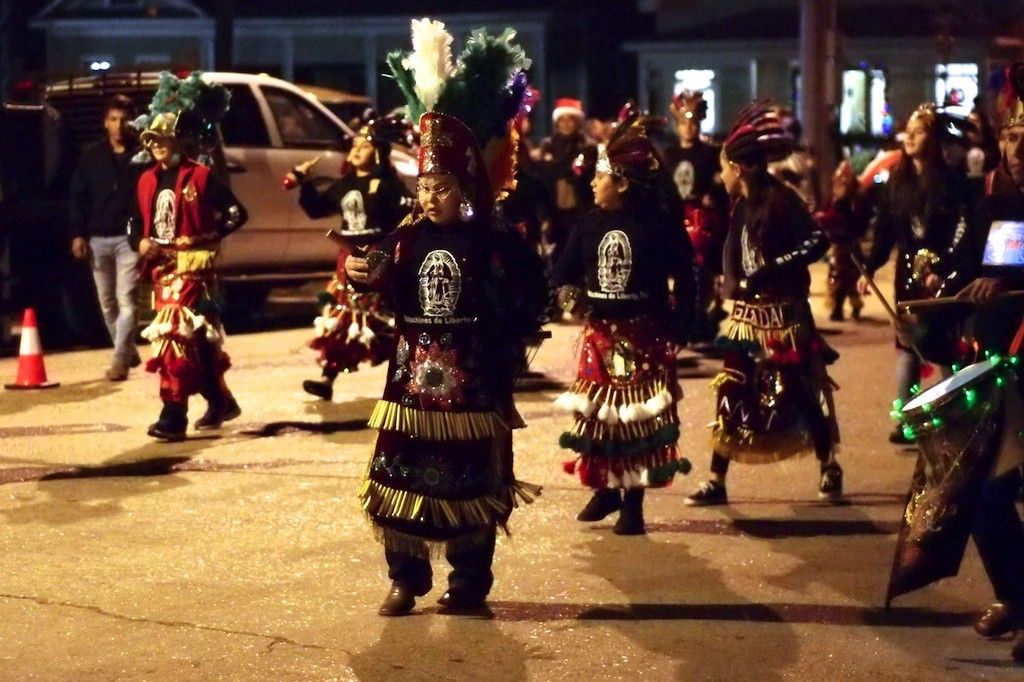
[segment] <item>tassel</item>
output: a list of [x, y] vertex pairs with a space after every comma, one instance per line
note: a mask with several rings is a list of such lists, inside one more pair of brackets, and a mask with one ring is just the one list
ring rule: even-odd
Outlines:
[[346, 342], [351, 342], [358, 337], [360, 332], [360, 327], [354, 320], [348, 328]]
[[571, 475], [575, 474], [576, 468], [577, 460], [567, 460], [562, 463], [562, 467], [565, 473]]

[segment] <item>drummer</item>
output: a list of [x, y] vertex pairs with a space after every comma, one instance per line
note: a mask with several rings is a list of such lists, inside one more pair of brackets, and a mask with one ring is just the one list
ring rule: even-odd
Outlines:
[[[996, 190], [980, 202], [966, 234], [953, 254], [956, 271], [947, 281], [946, 290], [957, 292], [957, 297], [984, 306], [979, 311], [975, 325], [975, 337], [981, 348], [1004, 357], [1010, 352], [1020, 353], [1020, 339], [1024, 334], [1021, 317], [1024, 309], [1018, 297], [1001, 305], [997, 297], [1011, 291], [1024, 292], [1024, 264], [996, 264], [991, 257], [993, 226], [1007, 227], [1007, 223], [1019, 222], [1024, 230], [1024, 101], [1024, 63], [1016, 63], [1007, 71], [1011, 84], [1016, 84], [1012, 101], [999, 115], [999, 144], [1001, 159], [997, 172], [1007, 181], [993, 184], [1006, 189]], [[996, 638], [1024, 628], [1024, 527], [1015, 505], [1015, 498], [1021, 486], [1021, 468], [1009, 467], [1009, 472], [992, 478], [986, 484], [974, 522], [973, 536], [987, 574], [993, 586], [996, 600], [978, 619], [974, 627], [981, 636]], [[1024, 638], [1023, 634], [1015, 643], [1012, 654], [1016, 661], [1024, 664]], [[1016, 254], [1020, 256], [1018, 235]], [[990, 244], [989, 253], [986, 258], [986, 244]], [[1018, 390], [1024, 384], [1022, 375]]]

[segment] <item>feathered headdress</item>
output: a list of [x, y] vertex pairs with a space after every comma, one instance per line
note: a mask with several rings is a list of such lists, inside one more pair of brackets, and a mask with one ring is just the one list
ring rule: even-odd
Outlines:
[[727, 158], [733, 162], [762, 163], [783, 160], [792, 152], [795, 142], [774, 104], [769, 99], [753, 101], [741, 111], [723, 146]]
[[[208, 156], [218, 142], [216, 128], [229, 108], [230, 94], [223, 85], [205, 82], [201, 71], [193, 71], [183, 80], [166, 71], [160, 73], [158, 88], [148, 108], [148, 113], [140, 116], [131, 124], [142, 133], [143, 143], [147, 137], [169, 135], [195, 143], [200, 156]], [[149, 156], [146, 150], [139, 155]]]
[[684, 89], [673, 97], [670, 104], [670, 112], [677, 122], [680, 122], [684, 119], [691, 119], [696, 118], [697, 122], [702, 121], [706, 118], [708, 108], [708, 104], [703, 95], [702, 91], [693, 91]]
[[664, 126], [664, 119], [653, 117], [645, 112], [636, 109], [630, 101], [621, 111], [607, 143], [599, 147], [596, 171], [614, 174], [642, 181], [658, 170], [661, 164], [657, 151], [649, 136], [652, 132]]
[[471, 34], [463, 51], [453, 64], [451, 53], [452, 38], [441, 22], [424, 19], [412, 21], [412, 54], [395, 52], [388, 55], [387, 63], [407, 102], [410, 119], [417, 121], [421, 136], [420, 173], [443, 172], [455, 174], [464, 184], [474, 187], [477, 207], [489, 210], [496, 195], [513, 187], [516, 135], [512, 122], [521, 109], [527, 86], [525, 72], [531, 64], [521, 47], [513, 43], [516, 32], [508, 28], [496, 37], [478, 29]]

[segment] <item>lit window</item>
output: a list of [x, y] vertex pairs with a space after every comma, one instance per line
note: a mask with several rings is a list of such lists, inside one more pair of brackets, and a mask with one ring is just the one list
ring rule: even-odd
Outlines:
[[979, 95], [978, 76], [978, 65], [973, 63], [936, 64], [935, 98], [937, 103], [946, 104], [949, 111], [966, 116], [971, 111], [975, 98]]
[[712, 133], [716, 127], [715, 91], [713, 87], [715, 71], [706, 69], [684, 69], [675, 71], [674, 94], [679, 94], [682, 90], [702, 91], [704, 100], [707, 104], [707, 115], [701, 125], [701, 133]]
[[870, 72], [870, 90], [869, 94], [871, 134], [877, 136], [889, 136], [892, 132], [893, 124], [892, 117], [886, 97], [886, 80], [885, 71], [873, 68]]
[[867, 120], [868, 116], [867, 99], [867, 74], [862, 70], [844, 70], [843, 75], [843, 93], [840, 108], [840, 132], [844, 134], [863, 134], [867, 132]]

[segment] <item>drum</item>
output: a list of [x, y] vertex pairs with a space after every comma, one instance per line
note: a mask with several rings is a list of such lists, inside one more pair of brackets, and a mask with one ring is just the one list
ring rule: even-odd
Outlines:
[[919, 449], [918, 461], [908, 496], [898, 540], [887, 600], [957, 573], [970, 532], [982, 487], [992, 468], [1002, 435], [1002, 388], [1006, 363], [994, 358], [973, 364], [920, 394], [895, 413], [904, 425], [905, 433], [917, 442]]

